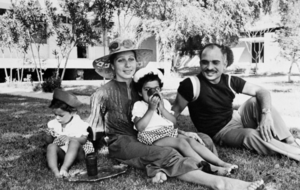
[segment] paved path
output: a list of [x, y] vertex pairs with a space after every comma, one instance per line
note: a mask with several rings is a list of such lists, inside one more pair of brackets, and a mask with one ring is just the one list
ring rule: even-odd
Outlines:
[[[33, 92], [31, 88], [21, 88], [9, 87], [6, 85], [2, 83], [2, 85], [0, 82], [0, 97], [2, 93], [3, 94], [7, 94], [23, 96], [44, 99], [52, 99], [52, 93], [44, 93], [40, 91], [38, 92]], [[295, 117], [285, 116], [284, 115], [282, 116], [288, 127], [300, 129], [300, 118]], [[172, 91], [176, 91], [179, 85], [180, 80], [176, 79], [170, 79], [165, 81], [165, 90]], [[244, 95], [240, 95], [235, 99], [234, 104], [240, 104], [245, 101], [248, 97]], [[85, 104], [90, 104], [90, 97], [88, 96], [77, 96], [80, 101]], [[188, 109], [185, 109], [182, 113], [182, 115], [189, 115]], [[98, 82], [93, 82], [96, 83]]]

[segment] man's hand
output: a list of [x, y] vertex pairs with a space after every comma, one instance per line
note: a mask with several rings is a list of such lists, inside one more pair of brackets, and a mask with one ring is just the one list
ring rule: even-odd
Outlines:
[[274, 130], [274, 126], [273, 119], [271, 113], [266, 113], [268, 114], [262, 114], [262, 118], [257, 130], [259, 131], [264, 141], [268, 142], [273, 139], [276, 134], [275, 134]]
[[191, 132], [184, 132], [183, 136], [184, 135], [194, 139], [200, 143], [201, 144], [205, 146], [205, 144], [201, 138], [199, 137], [197, 133]]

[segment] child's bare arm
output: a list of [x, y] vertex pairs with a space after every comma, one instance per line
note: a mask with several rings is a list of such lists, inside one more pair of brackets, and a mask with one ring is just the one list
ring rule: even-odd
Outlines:
[[162, 114], [165, 118], [169, 120], [175, 125], [177, 121], [174, 115], [169, 112], [164, 108], [162, 109], [161, 110]]
[[145, 129], [148, 125], [152, 117], [155, 110], [151, 109], [148, 109], [144, 116], [142, 117], [135, 117], [134, 122], [137, 129], [137, 130], [141, 132], [145, 130]]
[[164, 103], [162, 96], [161, 95], [161, 100], [159, 104], [159, 108], [162, 114], [165, 118], [169, 120], [175, 125], [177, 121], [175, 116], [172, 114], [165, 108]]

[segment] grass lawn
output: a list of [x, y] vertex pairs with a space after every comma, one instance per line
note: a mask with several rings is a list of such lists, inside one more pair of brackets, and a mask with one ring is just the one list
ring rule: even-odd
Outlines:
[[[46, 146], [42, 139], [40, 129], [45, 128], [45, 124], [54, 117], [51, 111], [48, 107], [50, 101], [38, 99], [0, 94], [0, 111], [1, 115], [0, 124], [0, 177], [0, 189], [92, 189], [127, 190], [136, 189], [141, 190], [192, 189], [203, 190], [208, 189], [199, 185], [186, 183], [173, 178], [162, 184], [152, 184], [147, 181], [147, 177], [144, 171], [131, 168], [124, 174], [116, 177], [93, 183], [74, 183], [56, 179], [52, 173], [47, 167], [46, 158]], [[224, 147], [218, 147], [219, 155], [223, 160], [239, 165], [239, 170], [238, 174], [231, 177], [248, 181], [257, 180], [263, 178], [268, 174], [274, 174], [275, 178], [274, 183], [270, 183], [269, 190], [275, 185], [276, 189], [293, 190], [299, 189], [300, 185], [300, 164], [286, 157], [274, 156], [261, 156], [253, 153], [247, 150], [236, 149]], [[300, 117], [299, 107], [294, 105], [299, 104], [300, 84], [296, 83], [272, 82], [263, 82], [272, 93], [273, 101], [282, 114], [296, 117]], [[194, 131], [191, 121], [188, 116], [180, 116], [178, 120], [178, 127], [183, 130]], [[103, 166], [115, 164], [115, 163], [105, 152], [98, 155], [98, 165]], [[87, 117], [89, 113], [89, 109], [86, 105], [78, 112], [83, 118]], [[85, 168], [84, 163], [77, 163], [71, 168], [71, 172], [77, 169]], [[87, 90], [83, 89], [73, 91], [78, 93], [82, 92], [86, 94], [90, 94], [94, 88], [90, 87]], [[165, 93], [171, 102], [174, 97], [174, 93]], [[293, 130], [294, 135], [300, 137], [300, 131]], [[249, 79], [255, 83], [261, 81], [261, 79]]]

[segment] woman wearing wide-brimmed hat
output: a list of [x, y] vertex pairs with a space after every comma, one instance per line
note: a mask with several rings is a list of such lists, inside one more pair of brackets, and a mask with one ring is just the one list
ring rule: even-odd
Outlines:
[[[131, 40], [115, 40], [109, 46], [110, 54], [99, 58], [94, 61], [93, 65], [97, 73], [106, 78], [112, 78], [109, 82], [102, 86], [92, 95], [91, 102], [91, 112], [88, 121], [93, 130], [95, 138], [97, 132], [104, 132], [108, 138], [107, 142], [110, 156], [124, 163], [137, 168], [146, 169], [147, 175], [152, 178], [152, 182], [163, 182], [169, 177], [175, 177], [187, 181], [201, 184], [212, 187], [214, 189], [225, 189], [230, 190], [239, 189], [255, 189], [263, 183], [261, 180], [253, 183], [236, 180], [224, 177], [220, 177], [205, 173], [200, 169], [204, 168], [197, 161], [192, 158], [184, 157], [174, 149], [169, 147], [148, 146], [141, 143], [136, 139], [137, 131], [134, 130], [131, 120], [131, 109], [134, 103], [139, 100], [139, 95], [132, 85], [132, 78], [134, 74], [138, 69], [146, 66], [152, 55], [152, 51], [148, 49], [137, 49]], [[206, 143], [208, 147], [213, 147], [210, 138], [205, 138], [205, 136], [201, 136], [202, 140]]]

